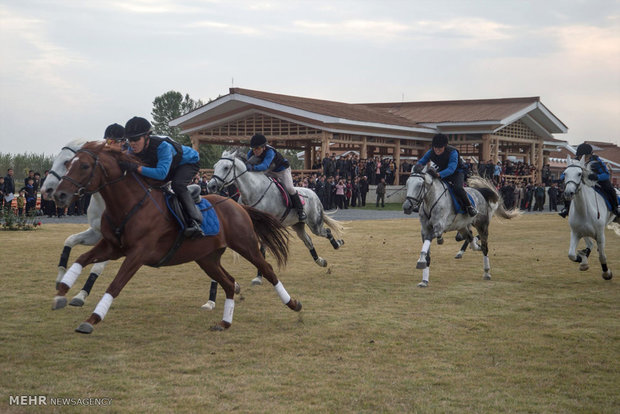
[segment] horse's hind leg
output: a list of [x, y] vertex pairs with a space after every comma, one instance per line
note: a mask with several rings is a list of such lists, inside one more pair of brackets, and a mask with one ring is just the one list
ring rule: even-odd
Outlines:
[[288, 294], [281, 281], [279, 281], [271, 265], [264, 258], [252, 240], [248, 240], [248, 242], [241, 245], [236, 243], [229, 246], [260, 270], [265, 278], [273, 285], [283, 303], [291, 309], [295, 311], [300, 311], [302, 307], [302, 303], [293, 298]]
[[[263, 276], [260, 270], [257, 270], [257, 276], [251, 281], [251, 285], [262, 285], [262, 276]], [[260, 247], [260, 251], [263, 257], [264, 259], [266, 255], [266, 251], [265, 248], [261, 243]]]
[[94, 264], [92, 268], [88, 278], [84, 285], [78, 294], [72, 298], [68, 305], [80, 307], [84, 305], [86, 299], [90, 293], [95, 282], [100, 275], [103, 271], [107, 263], [107, 261], [103, 262]]
[[465, 241], [455, 256], [456, 259], [461, 259], [466, 250], [469, 244], [469, 242], [470, 241], [466, 240]]
[[490, 267], [490, 263], [488, 255], [488, 230], [489, 222], [485, 221], [479, 224], [477, 228], [479, 232], [480, 246], [481, 250], [483, 254], [483, 280], [491, 280]]
[[225, 250], [223, 248], [217, 250], [205, 258], [196, 261], [203, 270], [214, 280], [218, 282], [225, 292], [226, 298], [224, 305], [223, 317], [221, 321], [210, 329], [214, 330], [223, 330], [229, 328], [232, 324], [234, 309], [234, 302], [235, 284], [234, 279], [222, 268], [220, 261], [221, 256]]
[[605, 251], [605, 241], [604, 226], [597, 239], [597, 244], [599, 255], [599, 261], [600, 261], [603, 273], [602, 274], [603, 279], [607, 280], [611, 280], [613, 276], [612, 271], [608, 268], [607, 263]]
[[217, 287], [218, 285], [216, 281], [212, 280], [211, 281], [210, 288], [209, 299], [205, 304], [201, 306], [202, 309], [211, 310], [213, 310], [215, 307], [216, 298], [217, 294]]
[[314, 247], [312, 241], [310, 237], [305, 230], [305, 225], [302, 221], [292, 226], [298, 236], [303, 242], [309, 251], [312, 256], [315, 263], [322, 267], [326, 267], [328, 262], [324, 259], [318, 256]]

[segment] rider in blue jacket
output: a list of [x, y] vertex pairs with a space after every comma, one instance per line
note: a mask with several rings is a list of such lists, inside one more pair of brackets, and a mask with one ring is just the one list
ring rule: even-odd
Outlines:
[[460, 157], [458, 150], [453, 147], [448, 145], [448, 137], [443, 134], [437, 134], [433, 137], [432, 144], [432, 149], [428, 151], [418, 162], [413, 170], [419, 173], [430, 160], [438, 167], [438, 172], [431, 168], [427, 171], [435, 177], [451, 183], [453, 187], [455, 195], [459, 200], [463, 207], [471, 217], [475, 216], [479, 213], [471, 204], [466, 192], [463, 187], [465, 178], [466, 168]]
[[[578, 159], [585, 155], [586, 157], [586, 164], [592, 172], [588, 175], [588, 179], [598, 182], [598, 184], [605, 194], [611, 205], [611, 210], [616, 216], [620, 216], [620, 208], [618, 204], [617, 196], [614, 188], [610, 180], [610, 174], [605, 164], [597, 155], [593, 154], [593, 150], [592, 146], [586, 143], [582, 143], [577, 148], [575, 158]], [[558, 214], [564, 218], [568, 215], [570, 208], [570, 201], [565, 201], [565, 208]], [[562, 174], [561, 179], [564, 178]]]
[[199, 170], [199, 155], [197, 151], [189, 147], [180, 144], [168, 137], [152, 135], [151, 125], [145, 118], [134, 117], [125, 124], [125, 136], [129, 142], [129, 152], [138, 157], [146, 165], [140, 166], [132, 163], [118, 162], [122, 169], [129, 172], [136, 172], [147, 177], [158, 180], [166, 181], [170, 180], [172, 189], [181, 203], [188, 217], [186, 221], [188, 225], [183, 234], [187, 237], [192, 238], [204, 236], [201, 227], [202, 215], [188, 191], [187, 186]]
[[254, 134], [251, 139], [250, 144], [251, 149], [247, 155], [248, 160], [247, 167], [249, 171], [264, 171], [266, 175], [276, 178], [280, 182], [291, 197], [293, 205], [297, 212], [299, 221], [305, 221], [307, 217], [298, 194], [294, 187], [291, 172], [289, 161], [271, 146], [267, 145], [267, 140], [265, 136], [261, 134]]

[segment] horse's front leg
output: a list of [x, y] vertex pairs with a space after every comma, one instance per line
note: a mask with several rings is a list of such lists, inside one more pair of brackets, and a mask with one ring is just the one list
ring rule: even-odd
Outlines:
[[112, 258], [118, 258], [119, 254], [115, 254], [115, 249], [104, 240], [100, 240], [95, 247], [80, 256], [76, 261], [67, 271], [63, 276], [58, 286], [56, 295], [52, 306], [52, 310], [64, 308], [67, 304], [66, 294], [73, 285], [79, 276], [84, 266], [93, 263], [104, 262]]
[[58, 289], [60, 283], [66, 272], [68, 261], [72, 248], [78, 244], [87, 245], [95, 245], [101, 238], [101, 233], [90, 228], [88, 230], [75, 234], [71, 235], [65, 240], [58, 266], [58, 272], [56, 280], [56, 289]]
[[108, 261], [93, 264], [91, 271], [87, 280], [82, 288], [78, 294], [72, 298], [68, 305], [80, 307], [84, 305], [86, 299], [90, 293], [95, 282], [100, 275], [103, 271]]
[[588, 259], [591, 252], [594, 246], [593, 240], [589, 237], [583, 237], [586, 244], [586, 248], [576, 252], [577, 256], [581, 257], [581, 261], [580, 263], [579, 270], [583, 271], [587, 271], [589, 268], [589, 264]]
[[581, 263], [583, 260], [583, 256], [578, 254], [577, 253], [577, 248], [579, 240], [580, 239], [576, 233], [572, 230], [571, 229], [570, 242], [568, 256], [570, 260], [576, 262]]
[[417, 269], [425, 269], [427, 266], [427, 255], [429, 251], [432, 240], [434, 237], [434, 232], [430, 231], [423, 231], [422, 234], [423, 245], [416, 266]]
[[603, 279], [607, 280], [611, 280], [613, 276], [612, 271], [608, 268], [607, 263], [605, 251], [605, 236], [604, 232], [605, 228], [603, 227], [601, 230], [597, 239], [597, 246], [599, 254], [599, 260], [601, 264], [602, 270], [602, 275]]
[[120, 293], [124, 287], [137, 271], [143, 264], [138, 254], [132, 254], [127, 256], [114, 279], [108, 287], [105, 293], [88, 319], [87, 319], [78, 326], [75, 331], [79, 333], [90, 334], [93, 330], [95, 325], [104, 319], [113, 301]]

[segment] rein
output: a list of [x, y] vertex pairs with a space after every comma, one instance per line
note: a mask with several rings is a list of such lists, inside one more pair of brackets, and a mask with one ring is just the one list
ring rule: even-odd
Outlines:
[[[60, 181], [62, 178], [59, 174], [52, 169], [47, 172], [52, 175], [58, 179]], [[75, 150], [72, 148], [66, 146], [61, 148], [61, 151], [66, 149], [76, 154], [76, 150]]]
[[[232, 162], [232, 168], [228, 172], [223, 179], [216, 175], [212, 175], [212, 178], [219, 180], [222, 184], [219, 189], [221, 189], [236, 182], [239, 177], [248, 172], [247, 169], [237, 176], [236, 172], [235, 163], [235, 159], [223, 157], [218, 160], [224, 160]], [[263, 193], [258, 200], [249, 207], [254, 207], [260, 203], [263, 199], [267, 193], [267, 192], [274, 183], [271, 179], [269, 184]], [[231, 181], [227, 182], [224, 180], [231, 174], [229, 173], [233, 172], [233, 178]]]
[[[567, 183], [568, 184], [572, 183], [576, 185], [575, 195], [577, 195], [581, 189], [581, 184], [586, 182], [584, 180], [584, 176], [582, 173], [582, 177], [579, 183], [573, 180], [571, 180], [565, 181], [565, 187]], [[598, 200], [598, 197], [596, 197], [596, 190], [595, 192], [595, 197], [594, 197], [596, 205], [597, 215], [597, 220], [600, 219], [600, 212]], [[580, 168], [583, 173], [584, 169], [581, 165], [573, 164], [568, 166], [567, 167], [566, 169], [574, 167], [579, 168]]]
[[91, 195], [98, 192], [102, 189], [109, 185], [111, 185], [121, 181], [125, 178], [125, 175], [122, 175], [118, 178], [114, 180], [107, 182], [94, 190], [88, 192], [86, 189], [90, 184], [94, 176], [97, 165], [101, 168], [105, 176], [108, 177], [108, 174], [105, 168], [99, 161], [99, 157], [91, 151], [84, 149], [80, 149], [74, 152], [77, 153], [82, 152], [91, 156], [95, 161], [93, 168], [86, 184], [84, 186], [79, 182], [71, 177], [65, 175], [61, 177], [61, 180], [65, 180], [75, 186], [77, 190], [73, 195], [80, 197], [82, 197], [85, 195]]
[[[419, 205], [424, 201], [428, 192], [425, 182], [422, 187], [416, 196], [416, 197], [407, 196], [406, 199]], [[448, 190], [447, 186], [441, 179], [440, 181], [444, 189], [444, 190], [436, 199], [428, 212], [428, 214], [424, 208], [422, 210], [426, 216], [426, 217], [430, 219], [433, 210], [439, 201], [444, 195]], [[425, 174], [419, 173], [412, 173], [410, 177], [417, 177], [425, 179]]]

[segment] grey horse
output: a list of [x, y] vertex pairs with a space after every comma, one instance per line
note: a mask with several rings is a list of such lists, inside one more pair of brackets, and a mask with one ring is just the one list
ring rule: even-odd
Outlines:
[[[245, 155], [236, 150], [225, 150], [219, 160], [214, 166], [214, 173], [208, 184], [209, 193], [214, 193], [231, 184], [235, 184], [241, 195], [239, 202], [271, 214], [280, 220], [284, 226], [293, 228], [308, 249], [315, 263], [323, 267], [327, 266], [327, 261], [317, 254], [312, 241], [305, 229], [306, 224], [314, 234], [328, 239], [335, 250], [343, 245], [344, 241], [340, 238], [344, 229], [342, 225], [324, 212], [322, 204], [315, 192], [307, 188], [295, 187], [299, 194], [303, 197], [305, 210], [307, 217], [306, 222], [300, 222], [296, 210], [287, 208], [283, 201], [283, 196], [273, 181], [262, 173], [256, 172], [248, 172], [245, 162]], [[251, 282], [256, 285], [261, 283], [260, 275]]]
[[[423, 270], [423, 278], [418, 287], [427, 287], [429, 283], [430, 263], [430, 249], [431, 241], [436, 238], [440, 245], [443, 241], [443, 234], [452, 231], [458, 231], [457, 238], [461, 238], [471, 242], [473, 250], [482, 250], [483, 256], [483, 278], [487, 280], [491, 279], [488, 252], [488, 229], [492, 216], [497, 215], [508, 220], [522, 214], [518, 209], [508, 210], [504, 208], [502, 199], [492, 183], [477, 176], [469, 178], [466, 192], [473, 198], [475, 205], [479, 212], [476, 216], [471, 217], [467, 214], [459, 214], [455, 213], [449, 191], [446, 183], [428, 173], [428, 165], [419, 173], [413, 172], [407, 181], [407, 196], [403, 206], [404, 213], [409, 215], [413, 211], [419, 211], [423, 246], [416, 267]], [[471, 231], [472, 226], [478, 231], [480, 246]]]

